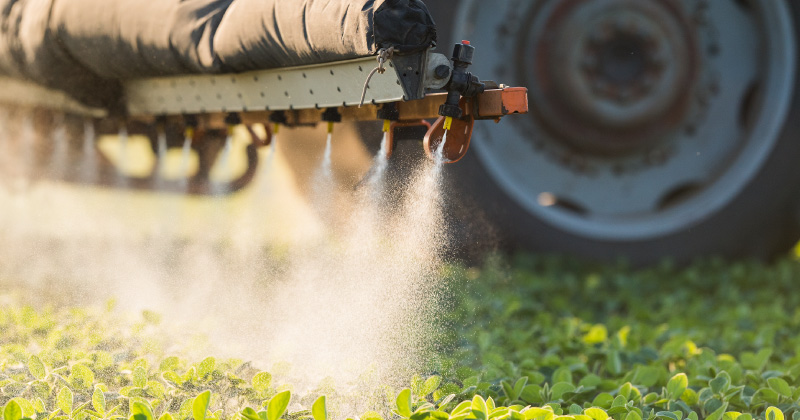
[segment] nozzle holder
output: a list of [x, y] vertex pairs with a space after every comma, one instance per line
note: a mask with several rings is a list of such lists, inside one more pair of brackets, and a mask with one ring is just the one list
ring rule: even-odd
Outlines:
[[388, 120], [395, 121], [399, 120], [399, 110], [396, 103], [391, 102], [383, 105], [377, 111], [377, 118], [380, 120]]
[[453, 69], [450, 80], [445, 87], [448, 93], [445, 103], [440, 106], [439, 111], [439, 115], [447, 117], [460, 118], [463, 116], [463, 111], [459, 106], [460, 97], [473, 97], [485, 90], [485, 84], [480, 82], [479, 78], [466, 70], [472, 63], [475, 48], [469, 44], [469, 41], [463, 41], [454, 46], [452, 58], [453, 64]]
[[339, 113], [337, 108], [328, 108], [322, 113], [321, 120], [327, 122], [333, 122], [338, 123], [342, 121], [342, 117], [341, 113]]
[[241, 124], [242, 122], [241, 118], [238, 113], [230, 113], [226, 116], [225, 121], [225, 123], [230, 126], [237, 125]]
[[184, 115], [184, 124], [188, 127], [196, 129], [199, 125], [199, 123], [196, 115], [190, 114], [186, 114], [188, 115]]
[[282, 111], [276, 111], [272, 112], [269, 116], [269, 121], [273, 123], [282, 124], [286, 124], [288, 120], [287, 119], [286, 114], [285, 112], [281, 110]]

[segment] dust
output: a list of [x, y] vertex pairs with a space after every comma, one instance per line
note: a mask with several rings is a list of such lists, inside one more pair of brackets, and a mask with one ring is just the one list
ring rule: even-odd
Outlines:
[[[63, 146], [34, 149], [35, 136], [44, 141], [64, 136], [62, 127], [40, 124], [32, 134], [30, 120], [15, 113], [0, 115], [7, 128], [0, 136], [0, 156], [14, 156], [15, 165], [28, 171], [5, 173], [0, 187], [0, 290], [22, 286], [34, 304], [98, 305], [114, 297], [121, 311], [153, 310], [163, 315], [164, 334], [180, 342], [182, 334], [201, 333], [208, 338], [206, 347], [195, 349], [198, 358], [211, 354], [248, 360], [303, 395], [332, 382], [338, 390], [370, 393], [384, 385], [404, 388], [412, 374], [421, 373], [436, 356], [433, 344], [441, 332], [437, 322], [438, 307], [447, 295], [440, 273], [447, 251], [448, 238], [441, 211], [441, 162], [423, 161], [401, 185], [387, 181], [385, 155], [379, 153], [370, 172], [355, 190], [340, 187], [322, 161], [308, 200], [296, 190], [294, 175], [280, 150], [291, 143], [282, 141], [261, 152], [261, 162], [266, 162], [249, 190], [223, 198], [203, 198], [92, 187], [43, 179], [29, 169], [43, 170], [52, 162], [69, 166], [84, 179], [95, 179], [96, 149], [86, 145], [93, 135], [91, 124], [78, 132], [68, 153]], [[362, 396], [329, 402], [339, 416], [351, 416], [382, 406], [381, 396]], [[236, 137], [231, 147], [234, 156], [246, 140]], [[118, 149], [123, 159], [135, 159], [129, 150]], [[337, 143], [329, 137], [326, 157]], [[125, 138], [128, 148], [135, 138]]]

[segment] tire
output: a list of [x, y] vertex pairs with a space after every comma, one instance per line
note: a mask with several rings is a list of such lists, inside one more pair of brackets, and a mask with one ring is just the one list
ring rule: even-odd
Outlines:
[[[501, 123], [477, 122], [470, 152], [460, 163], [446, 167], [450, 183], [459, 187], [465, 202], [479, 206], [496, 227], [504, 246], [537, 252], [565, 254], [598, 261], [626, 260], [635, 265], [648, 265], [668, 258], [681, 263], [703, 256], [770, 258], [788, 250], [800, 236], [797, 205], [800, 171], [795, 170], [800, 154], [800, 99], [797, 82], [800, 7], [796, 1], [754, 0], [696, 1], [693, 10], [682, 9], [691, 3], [666, 0], [544, 0], [536, 1], [459, 1], [455, 17], [451, 1], [430, 4], [440, 30], [440, 45], [450, 45], [445, 32], [451, 26], [454, 39], [469, 39], [477, 49], [471, 70], [482, 78], [529, 88], [530, 115], [508, 117]], [[640, 57], [629, 61], [620, 51]]]

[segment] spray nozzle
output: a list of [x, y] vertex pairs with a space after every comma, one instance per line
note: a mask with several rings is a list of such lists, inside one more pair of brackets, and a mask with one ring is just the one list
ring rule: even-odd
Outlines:
[[321, 119], [328, 123], [327, 131], [329, 134], [333, 132], [334, 124], [342, 121], [342, 116], [339, 112], [337, 108], [327, 108], [322, 114]]

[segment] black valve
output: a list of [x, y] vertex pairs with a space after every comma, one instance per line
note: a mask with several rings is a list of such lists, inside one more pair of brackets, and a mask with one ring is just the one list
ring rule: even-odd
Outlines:
[[479, 78], [466, 70], [471, 65], [475, 48], [470, 45], [469, 41], [465, 40], [458, 44], [455, 44], [452, 57], [453, 65], [453, 71], [449, 82], [445, 87], [448, 93], [445, 103], [440, 106], [439, 111], [439, 115], [447, 117], [459, 118], [464, 114], [459, 105], [460, 97], [472, 97], [484, 91], [485, 87], [484, 83], [480, 82]]

